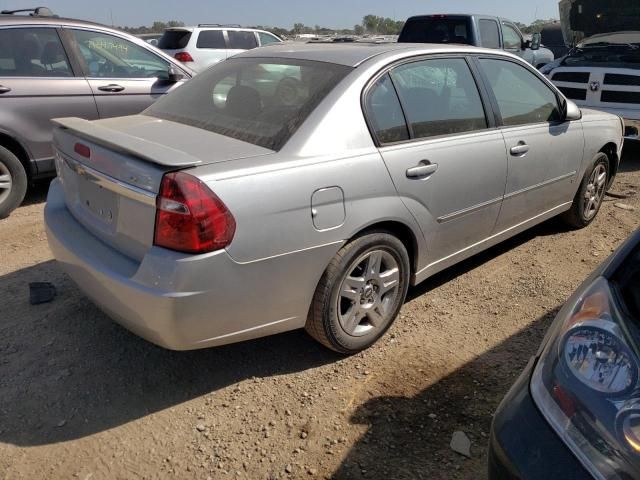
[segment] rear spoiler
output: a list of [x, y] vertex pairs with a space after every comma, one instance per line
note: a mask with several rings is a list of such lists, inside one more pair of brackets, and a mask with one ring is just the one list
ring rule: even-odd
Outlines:
[[52, 119], [53, 124], [62, 129], [71, 130], [80, 137], [113, 150], [131, 154], [145, 161], [169, 167], [186, 167], [201, 164], [201, 160], [178, 150], [111, 129], [94, 122], [74, 117]]

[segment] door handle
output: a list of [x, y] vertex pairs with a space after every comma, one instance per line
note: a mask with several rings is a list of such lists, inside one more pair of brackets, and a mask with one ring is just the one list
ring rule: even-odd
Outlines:
[[99, 85], [98, 90], [110, 92], [119, 92], [124, 91], [125, 87], [115, 84], [110, 84], [108, 85], [100, 86]]
[[515, 146], [510, 149], [510, 151], [511, 155], [516, 156], [523, 156], [528, 152], [530, 148], [525, 142], [521, 141]]
[[11, 91], [11, 88], [4, 86], [0, 85], [0, 94], [3, 94]]
[[418, 179], [427, 177], [433, 174], [438, 168], [438, 164], [424, 163], [428, 161], [422, 161], [419, 165], [410, 168], [406, 170], [406, 176], [409, 178], [414, 178]]

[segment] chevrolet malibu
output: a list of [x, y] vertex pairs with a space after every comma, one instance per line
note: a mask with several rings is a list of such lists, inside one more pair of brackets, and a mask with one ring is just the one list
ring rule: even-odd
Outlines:
[[181, 350], [214, 346], [301, 328], [329, 348], [344, 353], [358, 352], [374, 343], [393, 323], [411, 286], [468, 257], [549, 218], [560, 215], [574, 228], [591, 224], [618, 169], [623, 134], [621, 118], [610, 114], [580, 109], [532, 67], [509, 53], [452, 45], [326, 45], [274, 46], [249, 51], [211, 68], [138, 115], [90, 122], [74, 118], [57, 119], [55, 135], [57, 178], [51, 186], [45, 211], [48, 239], [56, 259], [89, 297], [120, 324], [158, 345]]

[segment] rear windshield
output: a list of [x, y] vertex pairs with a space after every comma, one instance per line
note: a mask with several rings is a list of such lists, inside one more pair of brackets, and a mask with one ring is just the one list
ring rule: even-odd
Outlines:
[[158, 42], [158, 48], [172, 50], [185, 48], [187, 45], [191, 36], [191, 32], [186, 30], [166, 30]]
[[469, 17], [448, 17], [435, 16], [431, 17], [421, 17], [409, 19], [405, 25], [399, 37], [398, 42], [407, 43], [447, 43], [472, 44], [471, 22]]
[[328, 63], [291, 59], [269, 58], [234, 58], [221, 63], [195, 77], [183, 86], [156, 102], [143, 113], [148, 115], [193, 126], [274, 150], [279, 150], [320, 102], [352, 69], [345, 66]]

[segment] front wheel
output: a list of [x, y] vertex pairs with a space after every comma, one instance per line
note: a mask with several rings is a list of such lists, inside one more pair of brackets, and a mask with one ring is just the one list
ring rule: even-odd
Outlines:
[[24, 167], [18, 158], [10, 151], [0, 146], [0, 218], [5, 218], [16, 208], [20, 205], [24, 198], [26, 193], [28, 180]]
[[402, 242], [391, 234], [384, 232], [376, 232], [356, 238], [341, 249], [330, 263], [317, 286], [308, 320], [305, 328], [309, 334], [325, 346], [340, 353], [353, 354], [367, 348], [377, 341], [393, 323], [403, 304], [408, 289], [410, 268], [407, 251]]
[[609, 163], [607, 155], [603, 153], [599, 153], [594, 159], [591, 169], [587, 171], [573, 201], [571, 209], [564, 214], [563, 218], [567, 224], [575, 228], [583, 228], [590, 224], [595, 218], [602, 204], [606, 191], [609, 179]]

